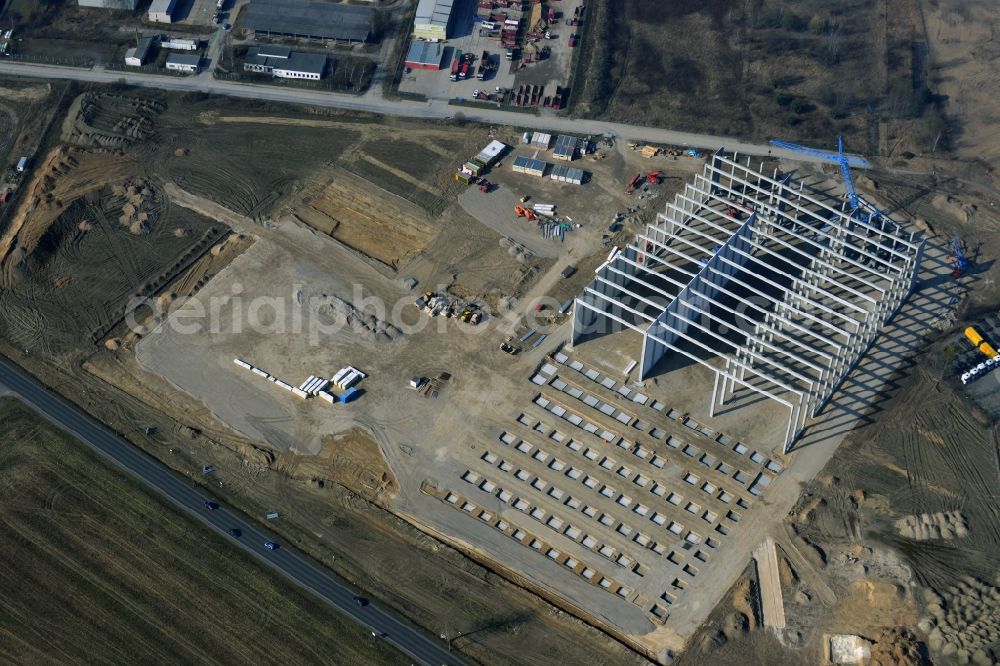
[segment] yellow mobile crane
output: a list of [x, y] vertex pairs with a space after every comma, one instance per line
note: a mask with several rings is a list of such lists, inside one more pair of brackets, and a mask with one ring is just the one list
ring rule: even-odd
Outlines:
[[998, 352], [985, 340], [975, 327], [969, 326], [964, 331], [966, 337], [977, 349], [990, 359], [994, 359], [998, 356]]

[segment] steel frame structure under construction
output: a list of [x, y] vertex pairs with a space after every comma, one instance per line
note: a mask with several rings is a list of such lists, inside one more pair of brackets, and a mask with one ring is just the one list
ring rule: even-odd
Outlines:
[[706, 167], [627, 248], [613, 250], [575, 302], [572, 339], [574, 344], [617, 323], [643, 333], [640, 376], [645, 379], [670, 350], [714, 370], [715, 376], [710, 414], [743, 388], [787, 406], [790, 415], [783, 449], [787, 452], [810, 418], [816, 416], [912, 290], [925, 242], [862, 200], [856, 210], [832, 206], [807, 192], [803, 183], [777, 171], [770, 175], [718, 150]]

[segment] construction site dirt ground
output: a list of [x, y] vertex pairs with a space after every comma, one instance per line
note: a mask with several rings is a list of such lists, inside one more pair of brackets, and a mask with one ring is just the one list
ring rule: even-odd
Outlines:
[[[902, 345], [896, 350], [877, 345], [824, 415], [803, 438], [803, 450], [764, 495], [766, 503], [753, 505], [703, 568], [713, 575], [683, 585], [690, 588], [670, 613], [678, 619], [659, 630], [644, 616], [650, 597], [623, 600], [573, 575], [495, 530], [439, 501], [450, 492], [467, 498], [479, 497], [460, 483], [484, 472], [480, 460], [492, 452], [490, 445], [529, 405], [534, 390], [526, 380], [545, 356], [566, 341], [567, 324], [551, 332], [546, 343], [528, 351], [515, 363], [496, 348], [505, 330], [491, 325], [479, 330], [452, 320], [427, 318], [411, 304], [416, 294], [392, 275], [291, 219], [260, 228], [257, 242], [137, 345], [140, 364], [205, 404], [215, 417], [278, 452], [318, 454], [327, 436], [356, 427], [370, 432], [386, 459], [395, 495], [383, 490], [381, 496], [400, 516], [504, 569], [526, 585], [543, 591], [659, 658], [679, 651], [742, 569], [759, 539], [798, 499], [801, 484], [811, 480], [884, 389], [913, 344], [923, 338], [933, 311], [947, 303], [950, 266], [940, 245], [928, 250], [921, 282], [925, 285], [885, 334]], [[694, 370], [664, 374], [641, 389], [679, 411], [743, 440], [766, 458], [775, 456], [775, 420], [761, 411], [755, 426], [735, 407], [728, 417], [709, 419], [704, 399], [709, 381]], [[233, 363], [238, 357], [294, 386], [310, 375], [329, 376], [350, 364], [368, 373], [361, 397], [346, 407], [300, 399]], [[617, 369], [626, 365], [613, 343], [610, 351], [618, 360], [607, 363], [600, 344], [586, 343], [579, 350], [586, 362]], [[432, 400], [408, 387], [410, 377], [445, 377]], [[481, 508], [527, 530], [532, 526], [499, 505], [485, 504]], [[198, 331], [183, 331], [180, 326], [196, 322], [195, 312], [219, 312]], [[601, 247], [600, 226], [587, 222], [591, 247]], [[584, 552], [569, 551], [576, 562], [602, 567]], [[646, 584], [668, 586], [648, 570]], [[255, 303], [267, 304], [253, 325]], [[297, 330], [292, 311], [301, 308]], [[590, 533], [611, 539], [595, 526]], [[667, 428], [663, 415], [655, 427]], [[475, 191], [464, 196], [491, 197]]]
[[[1, 330], [4, 352], [175, 468], [198, 478], [202, 464], [217, 466], [217, 496], [258, 516], [278, 510], [278, 531], [435, 634], [464, 634], [454, 648], [488, 663], [629, 662], [641, 659], [618, 642], [509, 582], [528, 587], [619, 634], [645, 636], [650, 650], [683, 645], [671, 626], [656, 633], [647, 610], [587, 582], [561, 558], [558, 564], [448, 503], [447, 492], [478, 493], [462, 475], [483, 468], [484, 457], [524, 411], [541, 416], [531, 379], [547, 355], [566, 340], [568, 325], [546, 327], [503, 312], [525, 313], [542, 294], [560, 303], [576, 294], [611, 247], [648, 220], [701, 162], [644, 159], [621, 146], [577, 163], [593, 175], [582, 189], [510, 173], [511, 155], [488, 178], [500, 187], [489, 195], [459, 188], [450, 175], [489, 140], [487, 129], [414, 123], [230, 101], [205, 98], [96, 88], [78, 100], [60, 129], [65, 146], [37, 161], [45, 168], [10, 205], [25, 225], [5, 227]], [[932, 363], [933, 341], [985, 307], [996, 308], [998, 232], [990, 190], [944, 177], [872, 173], [858, 185], [882, 204], [912, 219], [933, 239], [924, 282], [784, 470], [700, 573], [675, 618], [687, 618], [688, 664], [737, 661], [746, 654], [814, 663], [824, 630], [878, 636], [891, 625], [909, 626], [916, 638], [886, 637], [894, 655], [922, 642], [938, 653], [988, 650], [991, 625], [963, 624], [951, 613], [989, 607], [995, 515], [991, 483], [996, 436], [948, 392], [951, 379]], [[581, 224], [552, 257], [518, 254], [497, 230], [513, 222], [511, 193], [550, 199]], [[741, 576], [751, 551], [767, 532], [776, 539], [789, 630], [756, 631], [753, 580]], [[238, 355], [293, 384], [351, 363], [368, 373], [359, 399], [347, 406], [300, 400], [231, 363]], [[326, 329], [353, 306], [400, 303], [400, 334], [365, 316], [312, 344], [307, 333], [281, 335], [274, 303], [307, 304], [317, 295], [316, 319]], [[131, 333], [118, 316], [133, 293], [174, 308], [174, 322], [197, 300], [221, 305], [220, 334], [172, 332], [169, 320], [146, 319]], [[428, 319], [411, 304], [426, 287], [482, 300], [501, 318], [473, 330], [452, 319]], [[695, 371], [661, 375], [643, 391], [699, 419], [705, 418], [707, 388]], [[629, 358], [626, 337], [586, 343], [574, 352], [606, 373], [620, 372]], [[718, 427], [770, 453], [765, 412], [743, 420], [736, 409]], [[952, 280], [944, 244], [952, 232], [969, 237], [974, 266], [963, 280]], [[658, 167], [671, 178], [644, 199], [621, 193], [632, 174]], [[532, 327], [550, 336], [513, 359], [498, 350], [499, 341]], [[232, 312], [248, 313], [256, 296], [263, 326], [235, 331]], [[436, 398], [426, 398], [406, 386], [412, 376], [436, 377]], [[365, 207], [384, 200], [393, 214], [372, 220]], [[710, 609], [731, 583], [735, 608]], [[512, 145], [520, 134], [512, 127], [494, 131]], [[482, 205], [482, 222], [455, 200]], [[861, 424], [861, 429], [826, 463], [837, 443]], [[564, 281], [558, 272], [572, 262], [580, 273]], [[537, 525], [501, 510], [513, 526]], [[580, 566], [594, 563], [592, 555], [572, 553]], [[486, 214], [492, 196], [500, 213]], [[803, 483], [809, 494], [795, 506]]]
[[[197, 478], [207, 460], [217, 468], [214, 495], [254, 515], [279, 510], [278, 532], [433, 633], [462, 633], [452, 646], [477, 661], [524, 664], [526, 649], [539, 664], [578, 654], [578, 660], [629, 663], [637, 658], [619, 643], [481, 567], [457, 551], [411, 527], [385, 509], [397, 487], [393, 473], [379, 457], [379, 428], [336, 424], [315, 441], [305, 440], [317, 455], [301, 456], [241, 435], [199, 402], [137, 366], [133, 346], [158, 324], [152, 308], [182, 305], [190, 297], [227, 283], [229, 272], [294, 255], [275, 271], [306, 269], [302, 285], [330, 280], [329, 292], [360, 279], [385, 298], [404, 293], [410, 305], [416, 296], [401, 280], [410, 273], [471, 296], [481, 293], [525, 294], [539, 277], [538, 263], [512, 257], [498, 235], [455, 208], [444, 223], [426, 211], [450, 196], [451, 180], [433, 197], [398, 204], [416, 227], [430, 230], [425, 248], [399, 260], [412, 271], [402, 272], [296, 220], [293, 212], [313, 189], [355, 162], [350, 147], [359, 140], [388, 141], [395, 123], [355, 116], [275, 108], [250, 102], [227, 103], [225, 116], [204, 96], [163, 95], [94, 88], [73, 102], [69, 116], [55, 119], [52, 153], [41, 156], [39, 169], [28, 173], [25, 195], [12, 201], [11, 214], [22, 211], [22, 225], [5, 227], [2, 322], [3, 352], [175, 469]], [[439, 171], [426, 170], [426, 153], [410, 151], [421, 167], [397, 160], [395, 169], [415, 173], [432, 184], [488, 142], [486, 131], [457, 133], [427, 126]], [[404, 389], [411, 373], [428, 374], [453, 363], [446, 343], [405, 370], [384, 369], [387, 399], [422, 399]], [[359, 346], [349, 333], [343, 355], [358, 354], [357, 365], [386, 368], [383, 351], [366, 337]], [[151, 308], [140, 310], [136, 328], [118, 318], [134, 294], [150, 300]], [[398, 131], [419, 143], [423, 126], [403, 122]], [[248, 293], [266, 282], [259, 273], [246, 274]], [[378, 197], [387, 183], [365, 181], [369, 196]], [[374, 389], [370, 399], [355, 404], [376, 406]], [[400, 186], [392, 186], [404, 194], [420, 189]], [[494, 350], [497, 365], [509, 358]]]

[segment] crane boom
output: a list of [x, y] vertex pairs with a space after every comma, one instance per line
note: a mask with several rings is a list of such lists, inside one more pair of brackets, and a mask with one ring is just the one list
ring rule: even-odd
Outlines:
[[[770, 140], [769, 144], [779, 148], [812, 156], [826, 161], [835, 162], [840, 162], [840, 155], [834, 152], [811, 148], [789, 142], [778, 140]], [[871, 166], [867, 159], [853, 155], [843, 155], [849, 165], [858, 168], [868, 168]]]
[[838, 163], [848, 201], [853, 211], [857, 211], [860, 205], [859, 199], [850, 170], [851, 166], [866, 168], [870, 166], [869, 162], [863, 158], [844, 154], [842, 136], [838, 136], [838, 149], [836, 153], [809, 148], [792, 143], [778, 140], [770, 140], [771, 145], [784, 149], [808, 155], [826, 161]]
[[852, 210], [856, 210], [859, 206], [859, 200], [850, 169], [849, 163], [844, 154], [842, 137], [838, 135], [838, 160], [841, 174], [845, 187], [848, 199]]

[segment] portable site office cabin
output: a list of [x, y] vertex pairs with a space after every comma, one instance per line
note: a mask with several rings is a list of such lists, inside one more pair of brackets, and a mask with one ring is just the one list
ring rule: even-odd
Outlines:
[[533, 133], [530, 143], [532, 146], [544, 149], [548, 149], [551, 143], [551, 134], [537, 131]]
[[512, 170], [517, 173], [523, 173], [539, 177], [543, 177], [546, 169], [546, 163], [537, 159], [525, 156], [520, 156], [514, 159]]
[[581, 169], [563, 165], [555, 165], [550, 174], [550, 178], [557, 181], [569, 183], [577, 185], [581, 185], [584, 177], [584, 171]]
[[475, 158], [487, 165], [491, 165], [497, 160], [507, 147], [507, 145], [497, 140], [492, 140]]
[[556, 140], [553, 152], [553, 158], [558, 160], [569, 161], [575, 160], [578, 141], [576, 137], [565, 135], [559, 135]]

